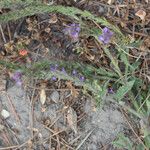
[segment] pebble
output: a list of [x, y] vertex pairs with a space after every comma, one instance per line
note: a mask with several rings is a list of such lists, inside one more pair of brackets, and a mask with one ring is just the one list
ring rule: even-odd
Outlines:
[[51, 100], [56, 103], [60, 102], [59, 101], [60, 96], [58, 92], [59, 91], [54, 91], [50, 96]]
[[1, 111], [2, 118], [3, 116], [5, 120], [6, 119], [10, 116], [10, 115], [8, 111], [4, 109]]

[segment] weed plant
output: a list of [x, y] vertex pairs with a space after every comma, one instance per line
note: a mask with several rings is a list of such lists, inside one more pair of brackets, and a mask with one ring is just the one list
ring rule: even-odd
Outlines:
[[[132, 56], [129, 52], [131, 47], [135, 48], [139, 46], [141, 41], [130, 42], [130, 39], [123, 34], [118, 28], [110, 23], [104, 18], [97, 17], [93, 15], [87, 11], [83, 11], [73, 7], [56, 6], [43, 4], [40, 0], [25, 0], [27, 1], [20, 0], [16, 0], [15, 3], [10, 0], [2, 0], [0, 3], [0, 8], [10, 8], [10, 12], [0, 15], [0, 24], [4, 24], [10, 21], [14, 21], [23, 17], [37, 14], [42, 13], [58, 13], [69, 17], [77, 23], [81, 25], [81, 31], [83, 27], [89, 32], [83, 33], [87, 36], [92, 36], [103, 46], [103, 50], [111, 64], [109, 69], [104, 66], [99, 68], [92, 64], [85, 64], [80, 62], [76, 62], [52, 61], [43, 61], [34, 63], [30, 67], [22, 66], [16, 63], [7, 62], [0, 59], [0, 65], [12, 70], [22, 70], [23, 74], [38, 79], [50, 80], [54, 75], [57, 79], [64, 80], [68, 80], [73, 82], [77, 86], [82, 86], [85, 93], [91, 92], [98, 104], [102, 101], [103, 97], [108, 94], [108, 88], [110, 81], [111, 81], [114, 92], [113, 96], [116, 103], [129, 111], [133, 115], [144, 122], [145, 126], [142, 130], [143, 137], [143, 141], [141, 141], [136, 145], [128, 138], [123, 135], [119, 135], [118, 139], [113, 142], [114, 146], [121, 148], [125, 148], [129, 150], [135, 149], [138, 150], [150, 149], [150, 135], [149, 128], [150, 106], [150, 87], [148, 83], [135, 73], [140, 70], [140, 66], [142, 62], [141, 58]], [[109, 49], [110, 44], [102, 43], [99, 39], [99, 35], [103, 35], [103, 31], [96, 27], [94, 27], [89, 30], [88, 26], [85, 21], [95, 22], [101, 26], [109, 28], [113, 34], [113, 38], [111, 43], [115, 48], [117, 54], [114, 56]], [[74, 69], [80, 72], [86, 80], [82, 81], [77, 77], [72, 76], [71, 71]], [[50, 65], [54, 65], [58, 64], [60, 68], [64, 67], [67, 73], [65, 73], [60, 70], [50, 71]], [[126, 98], [127, 96], [131, 103], [130, 107], [126, 105]], [[124, 69], [120, 68], [120, 64], [124, 65]], [[18, 9], [12, 9], [18, 5]], [[135, 59], [132, 62], [130, 58]]]

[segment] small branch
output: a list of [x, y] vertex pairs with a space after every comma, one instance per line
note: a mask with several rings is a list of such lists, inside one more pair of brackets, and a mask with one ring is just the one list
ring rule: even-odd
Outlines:
[[6, 43], [6, 39], [1, 25], [0, 24], [0, 29], [4, 43]]

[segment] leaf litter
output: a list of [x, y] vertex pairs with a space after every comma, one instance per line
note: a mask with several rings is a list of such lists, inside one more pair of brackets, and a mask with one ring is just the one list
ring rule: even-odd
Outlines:
[[[121, 108], [112, 103], [113, 99], [109, 101], [108, 97], [104, 98], [104, 102], [103, 107], [97, 108], [93, 98], [89, 97], [91, 93], [86, 92], [86, 86], [83, 92], [80, 87], [74, 85], [72, 81], [63, 81], [54, 76], [47, 84], [43, 84], [43, 81], [39, 80], [34, 84], [30, 82], [32, 77], [31, 75], [28, 79], [23, 75], [19, 80], [21, 82], [20, 87], [16, 86], [12, 81], [7, 79], [7, 82], [1, 78], [3, 84], [0, 84], [0, 91], [0, 111], [8, 110], [9, 114], [5, 112], [1, 114], [0, 121], [1, 128], [0, 139], [0, 148], [6, 147], [22, 149], [79, 149], [83, 150], [88, 149], [95, 150], [102, 149], [115, 149], [111, 143], [117, 136], [121, 132], [129, 137], [134, 139], [130, 129], [123, 118], [123, 114], [118, 110]], [[89, 63], [99, 67], [104, 66], [109, 70], [110, 62], [106, 57], [102, 50], [88, 34], [87, 28], [85, 28], [87, 35], [84, 33], [79, 35], [79, 28], [77, 29], [77, 33], [70, 30], [76, 25], [74, 22], [71, 26], [72, 20], [59, 14], [51, 13], [53, 14], [45, 13], [47, 14], [34, 15], [30, 17], [23, 18], [22, 24], [20, 19], [15, 22], [9, 23], [6, 27], [2, 25], [0, 41], [1, 60], [5, 60], [8, 62], [16, 62], [20, 65], [26, 65], [28, 68], [33, 62], [37, 62], [41, 60], [50, 60], [79, 61]], [[98, 1], [86, 1], [60, 1], [57, 3], [66, 6], [73, 6], [81, 9], [82, 10], [89, 10], [92, 14], [103, 16], [121, 28], [121, 29], [130, 39], [141, 39], [146, 42], [142, 42], [142, 50], [145, 54], [133, 46], [130, 47], [131, 55], [137, 56], [139, 59], [139, 53], [146, 61], [148, 58], [148, 30], [149, 18], [147, 1], [143, 2], [133, 1], [130, 3], [123, 1], [104, 0]], [[132, 88], [133, 84], [130, 83], [135, 80], [131, 80], [120, 88], [121, 93], [118, 92], [116, 96], [119, 100], [127, 95], [127, 92]], [[144, 81], [147, 82], [147, 67], [148, 63], [144, 61], [141, 72], [145, 73]], [[107, 37], [106, 38], [103, 32], [101, 35], [102, 43], [110, 43], [114, 40]], [[7, 71], [6, 67], [1, 73], [9, 78], [9, 72], [12, 72], [13, 65]], [[117, 68], [115, 59], [116, 55], [112, 48], [109, 53], [113, 54], [112, 57]], [[80, 79], [85, 80], [84, 76], [80, 73], [77, 75]], [[0, 13], [3, 14], [10, 10], [1, 9]], [[68, 30], [67, 34], [64, 34], [64, 30], [68, 24]], [[93, 23], [88, 22], [91, 28]], [[45, 69], [44, 63], [41, 68]], [[43, 2], [49, 4], [48, 0]], [[79, 53], [79, 55], [76, 54], [76, 49]], [[86, 36], [86, 41], [82, 38]], [[128, 137], [124, 139], [128, 142]], [[58, 2], [53, 1], [54, 5]], [[93, 73], [93, 78], [95, 78], [94, 71]], [[94, 23], [97, 27], [98, 26], [95, 21]], [[142, 128], [145, 126], [141, 123]], [[104, 29], [104, 25], [100, 28]], [[15, 82], [19, 81], [15, 78]], [[102, 64], [99, 64], [99, 59]], [[136, 54], [133, 53], [137, 50]], [[112, 95], [115, 91], [114, 88]], [[1, 118], [3, 116], [5, 120]]]

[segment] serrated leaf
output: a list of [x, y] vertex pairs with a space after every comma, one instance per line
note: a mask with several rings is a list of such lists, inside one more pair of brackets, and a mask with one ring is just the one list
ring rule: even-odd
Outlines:
[[127, 84], [120, 87], [117, 91], [117, 92], [114, 97], [115, 98], [119, 101], [130, 91], [134, 84], [135, 80], [128, 82], [127, 83]]
[[112, 142], [115, 147], [123, 149], [132, 150], [133, 143], [132, 143], [128, 137], [126, 137], [122, 134], [120, 134], [118, 138], [118, 139], [113, 142]]
[[111, 61], [112, 65], [113, 64], [115, 72], [118, 73], [119, 76], [122, 77], [122, 74], [118, 65], [118, 60], [114, 57], [112, 55], [108, 49], [106, 48], [104, 48], [104, 50], [107, 55]]

